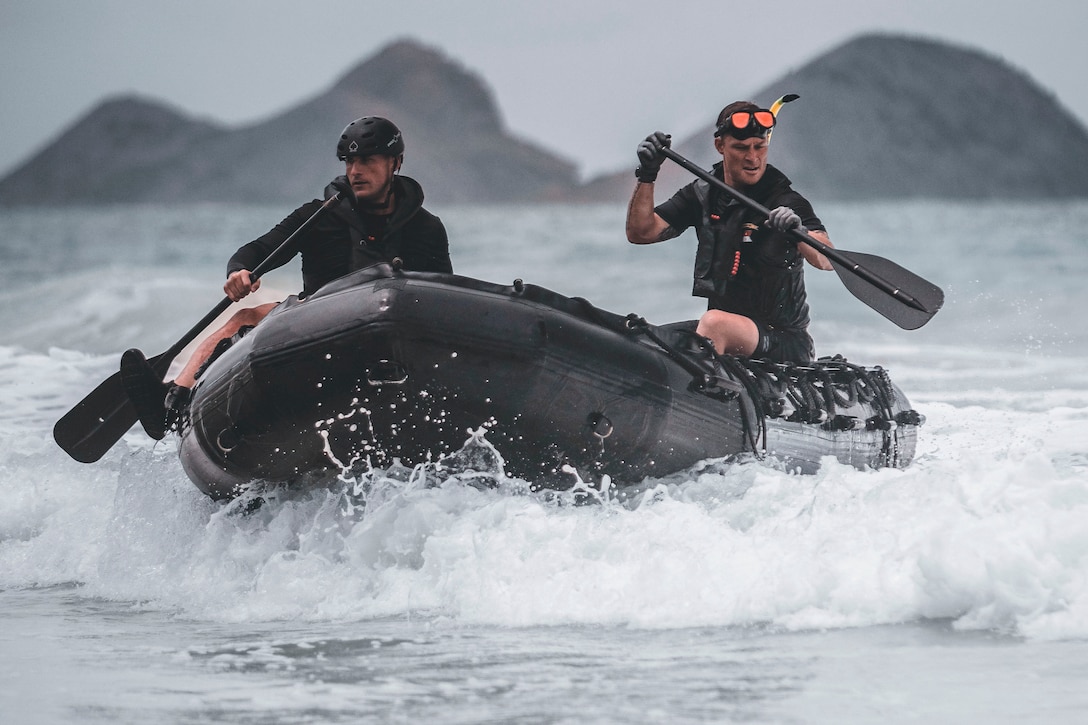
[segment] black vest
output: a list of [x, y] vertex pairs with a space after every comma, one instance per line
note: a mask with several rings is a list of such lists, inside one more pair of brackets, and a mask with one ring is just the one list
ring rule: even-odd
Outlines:
[[[702, 211], [702, 219], [696, 230], [698, 241], [694, 270], [693, 295], [708, 298], [708, 307], [743, 315], [772, 328], [796, 331], [807, 329], [809, 314], [803, 276], [803, 257], [792, 238], [763, 226], [765, 217], [741, 204], [716, 187], [700, 180], [694, 183], [693, 189]], [[799, 195], [791, 188], [788, 177], [769, 165], [761, 181], [746, 191], [746, 195], [768, 208], [791, 204]], [[720, 162], [713, 170], [718, 179], [722, 176]]]

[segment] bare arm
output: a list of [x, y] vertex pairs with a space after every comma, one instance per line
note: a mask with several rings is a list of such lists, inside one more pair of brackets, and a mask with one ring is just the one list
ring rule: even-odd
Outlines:
[[639, 182], [636, 186], [628, 207], [626, 223], [626, 231], [629, 242], [636, 244], [652, 244], [678, 236], [676, 230], [672, 229], [667, 222], [655, 213], [653, 193], [654, 187], [653, 183], [645, 183]]
[[[807, 244], [799, 243], [800, 252], [805, 259], [812, 265], [821, 270], [829, 271], [833, 269], [831, 262], [822, 254], [813, 247]], [[820, 231], [812, 230], [807, 233], [830, 248], [834, 247], [825, 231]]]

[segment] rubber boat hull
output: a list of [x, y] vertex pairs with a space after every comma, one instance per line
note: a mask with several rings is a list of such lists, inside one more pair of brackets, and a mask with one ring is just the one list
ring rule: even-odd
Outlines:
[[570, 466], [585, 480], [608, 476], [619, 486], [683, 470], [702, 460], [745, 454], [773, 457], [801, 471], [814, 471], [826, 455], [858, 467], [906, 466], [913, 457], [920, 418], [882, 369], [867, 370], [836, 359], [800, 368], [712, 355], [690, 331], [692, 323], [656, 327], [520, 281], [504, 286], [452, 275], [401, 272], [382, 264], [338, 279], [304, 300], [290, 298], [205, 367], [196, 387], [178, 449], [184, 470], [199, 488], [214, 499], [232, 498], [253, 481], [307, 482], [399, 462], [406, 465], [437, 461], [459, 449], [479, 429], [504, 460], [506, 473], [545, 487], [570, 485]]

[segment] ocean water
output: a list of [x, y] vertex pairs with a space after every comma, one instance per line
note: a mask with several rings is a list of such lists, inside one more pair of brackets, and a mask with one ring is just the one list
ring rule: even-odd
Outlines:
[[[234, 248], [268, 229], [288, 211], [277, 207], [195, 206], [0, 211], [0, 721], [7, 723], [205, 723], [442, 722], [1079, 723], [1088, 720], [1088, 332], [1083, 271], [1088, 263], [1088, 203], [915, 203], [818, 205], [838, 248], [887, 257], [944, 287], [947, 306], [922, 330], [903, 332], [851, 296], [833, 273], [807, 272], [818, 353], [885, 367], [925, 418], [915, 462], [905, 470], [857, 471], [828, 460], [815, 475], [801, 476], [757, 462], [729, 465], [714, 460], [641, 486], [642, 494], [625, 498], [601, 490], [590, 506], [528, 492], [527, 484], [495, 473], [492, 490], [403, 468], [375, 471], [357, 486], [274, 498], [256, 511], [204, 499], [184, 476], [170, 441], [154, 444], [133, 430], [96, 465], [72, 462], [50, 438], [54, 421], [113, 371], [126, 347], [161, 353], [220, 300], [224, 263]], [[505, 284], [517, 278], [660, 323], [697, 317], [702, 306], [689, 294], [693, 236], [646, 248], [625, 243], [622, 205], [434, 208], [448, 225], [457, 272]], [[298, 290], [299, 270], [292, 265], [265, 278], [264, 298]]]

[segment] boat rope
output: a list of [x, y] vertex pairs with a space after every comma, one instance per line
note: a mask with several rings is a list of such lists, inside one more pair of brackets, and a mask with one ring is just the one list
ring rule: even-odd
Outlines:
[[[899, 439], [894, 430], [900, 424], [918, 425], [923, 418], [912, 409], [895, 414], [896, 392], [887, 373], [880, 365], [870, 369], [850, 363], [840, 355], [828, 358], [822, 358], [808, 365], [787, 365], [764, 360], [746, 360], [745, 364], [765, 383], [765, 394], [771, 397], [777, 395], [777, 406], [773, 402], [770, 407], [778, 409], [778, 416], [790, 420], [808, 423], [819, 423], [827, 430], [844, 431], [862, 427], [866, 430], [882, 432], [882, 458], [888, 466], [897, 466], [900, 455]], [[840, 408], [848, 408], [857, 403], [866, 404], [874, 414], [864, 420], [837, 413]], [[793, 407], [792, 413], [785, 414], [787, 403]]]
[[722, 379], [719, 369], [744, 386], [751, 409], [742, 398], [738, 403], [743, 433], [752, 452], [761, 458], [766, 449], [766, 426], [767, 412], [762, 405], [763, 399], [756, 382], [742, 366], [738, 366], [732, 356], [720, 356], [716, 354], [710, 341], [692, 331], [678, 330], [679, 335], [689, 338], [689, 343], [700, 353], [699, 358], [707, 362], [702, 364], [688, 352], [682, 352], [654, 332], [654, 328], [643, 318], [633, 313], [626, 316], [627, 328], [635, 333], [644, 335], [693, 376], [692, 388], [709, 396], [725, 401], [738, 398], [735, 391], [722, 389], [718, 382]]
[[795, 410], [787, 417], [805, 422], [826, 422], [835, 417], [840, 408], [848, 408], [857, 403], [871, 404], [879, 410], [879, 417], [885, 420], [894, 420], [895, 393], [886, 372], [880, 366], [869, 369], [851, 363], [838, 356], [823, 358], [808, 364], [787, 364], [761, 359], [743, 359], [743, 363], [760, 381], [762, 394], [769, 397], [777, 396], [783, 411], [787, 402]]
[[657, 345], [671, 358], [696, 378], [704, 383], [708, 382], [714, 373], [700, 365], [693, 359], [666, 342], [652, 330], [648, 322], [633, 312], [626, 317], [627, 329], [645, 336]]
[[[627, 329], [649, 339], [692, 376], [692, 388], [706, 395], [724, 400], [737, 398], [736, 383], [747, 393], [747, 401], [740, 400], [741, 424], [751, 451], [759, 455], [766, 452], [768, 418], [777, 418], [808, 424], [818, 424], [828, 431], [846, 431], [862, 428], [883, 433], [882, 456], [888, 465], [895, 465], [899, 457], [899, 442], [894, 430], [898, 424], [919, 424], [923, 418], [913, 409], [895, 414], [896, 392], [886, 371], [881, 367], [866, 368], [849, 362], [840, 355], [822, 358], [807, 364], [786, 363], [716, 353], [711, 342], [689, 329], [675, 328], [670, 332], [684, 341], [679, 345], [671, 343], [642, 317], [632, 313], [626, 317]], [[862, 420], [845, 413], [860, 404], [867, 406], [873, 414]], [[732, 386], [720, 385], [726, 380], [733, 382]]]

